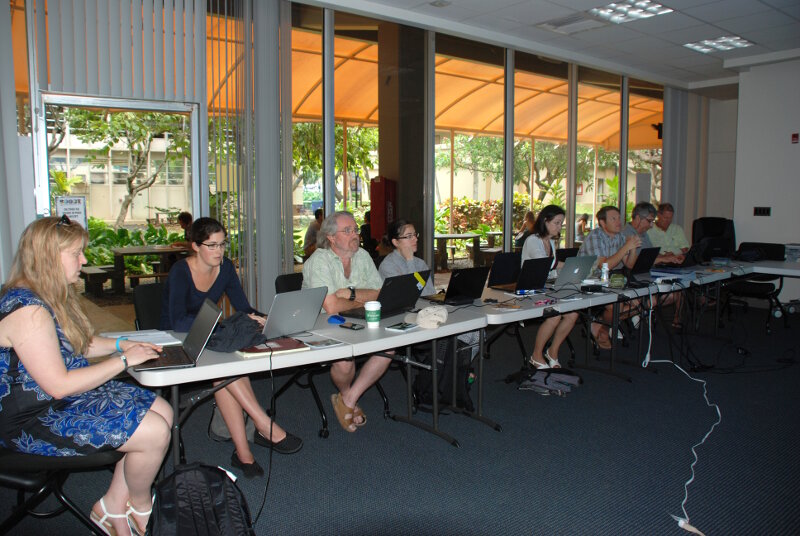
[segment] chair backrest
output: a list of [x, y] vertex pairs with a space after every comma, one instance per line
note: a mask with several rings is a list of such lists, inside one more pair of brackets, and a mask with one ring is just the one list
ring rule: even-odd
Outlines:
[[573, 248], [562, 248], [556, 250], [556, 262], [562, 262], [571, 257], [577, 257], [579, 250], [578, 246]]
[[785, 261], [785, 244], [753, 242], [742, 242], [737, 251], [737, 258], [744, 260], [762, 260]]
[[729, 219], [718, 217], [702, 217], [694, 220], [692, 227], [692, 244], [702, 243], [705, 247], [703, 256], [705, 260], [715, 257], [730, 257], [735, 253], [736, 249], [735, 229], [733, 221]]
[[521, 268], [521, 252], [503, 252], [497, 254], [494, 258], [488, 280], [488, 286], [492, 286], [512, 283], [517, 281]]
[[276, 277], [275, 282], [275, 291], [279, 294], [281, 293], [299, 290], [302, 288], [303, 278], [302, 272], [298, 272], [296, 273], [282, 274]]
[[150, 284], [137, 285], [133, 290], [133, 294], [135, 317], [135, 326], [137, 330], [154, 329], [158, 329], [160, 324], [163, 292], [163, 283], [158, 282]]

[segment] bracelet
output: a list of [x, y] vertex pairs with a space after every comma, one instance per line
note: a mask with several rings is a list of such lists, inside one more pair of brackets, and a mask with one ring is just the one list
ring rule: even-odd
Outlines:
[[121, 353], [122, 351], [121, 347], [120, 346], [120, 342], [127, 340], [128, 340], [128, 337], [118, 337], [115, 342], [115, 345], [116, 351]]
[[129, 366], [128, 363], [126, 356], [124, 354], [120, 354], [119, 357], [121, 360], [124, 366], [124, 369], [122, 370], [127, 370]]

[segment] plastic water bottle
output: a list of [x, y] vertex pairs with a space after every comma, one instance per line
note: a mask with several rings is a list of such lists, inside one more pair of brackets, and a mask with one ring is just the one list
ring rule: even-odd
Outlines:
[[609, 281], [609, 268], [608, 263], [602, 263], [601, 275], [601, 279], [604, 283]]

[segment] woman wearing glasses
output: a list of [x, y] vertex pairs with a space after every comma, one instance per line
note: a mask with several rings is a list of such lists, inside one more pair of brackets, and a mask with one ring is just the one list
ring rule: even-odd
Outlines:
[[[393, 222], [387, 232], [387, 237], [394, 250], [385, 257], [379, 267], [379, 273], [384, 278], [428, 270], [427, 264], [420, 258], [413, 255], [417, 252], [419, 234], [412, 223], [401, 219]], [[436, 293], [430, 275], [421, 295], [426, 296]]]
[[[160, 348], [151, 344], [96, 336], [82, 307], [74, 284], [79, 281], [81, 267], [87, 262], [83, 252], [88, 240], [88, 232], [65, 216], [41, 218], [29, 225], [22, 234], [7, 280], [0, 291], [0, 446], [5, 449], [41, 456], [80, 456], [115, 449], [125, 454], [115, 467], [109, 488], [91, 510], [90, 519], [105, 534], [143, 534], [151, 511], [151, 486], [168, 447], [173, 416], [168, 403], [150, 391], [111, 379], [128, 368], [156, 357]], [[106, 356], [117, 351], [117, 355], [90, 365], [86, 358]]]
[[[216, 304], [224, 294], [236, 310], [248, 313], [262, 324], [264, 320], [250, 305], [245, 295], [233, 264], [224, 254], [228, 242], [225, 228], [215, 219], [203, 217], [193, 221], [190, 234], [191, 245], [195, 254], [176, 263], [170, 271], [165, 287], [162, 309], [161, 328], [184, 332], [189, 330], [203, 302], [208, 298]], [[254, 422], [257, 432], [254, 439], [256, 444], [273, 448], [276, 452], [288, 454], [296, 452], [302, 447], [302, 440], [288, 433], [270, 419], [257, 400], [249, 379], [242, 377], [215, 393], [216, 403], [231, 435], [235, 448], [231, 458], [232, 465], [243, 471], [247, 478], [263, 475], [263, 470], [253, 456], [245, 432], [244, 410]]]

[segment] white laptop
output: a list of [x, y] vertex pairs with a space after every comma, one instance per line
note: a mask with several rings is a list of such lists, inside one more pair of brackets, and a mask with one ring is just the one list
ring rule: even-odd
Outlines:
[[311, 330], [314, 326], [320, 313], [323, 302], [327, 294], [327, 286], [305, 289], [276, 294], [271, 305], [267, 319], [263, 329], [263, 334], [270, 340]]

